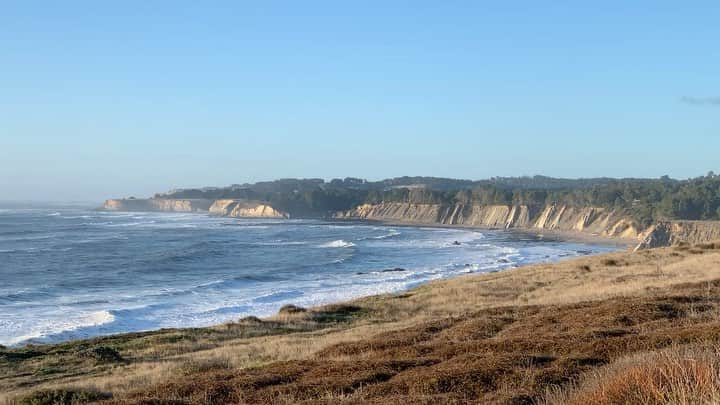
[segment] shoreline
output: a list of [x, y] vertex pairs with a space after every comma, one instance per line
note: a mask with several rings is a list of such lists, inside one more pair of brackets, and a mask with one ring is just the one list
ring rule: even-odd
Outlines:
[[[623, 239], [584, 234], [580, 232], [557, 231], [537, 232], [513, 228], [507, 229], [488, 228], [473, 226], [415, 223], [368, 220], [341, 220], [329, 218], [321, 220], [337, 224], [374, 224], [387, 227], [425, 228], [436, 229], [457, 229], [461, 230], [506, 232], [512, 234], [539, 237], [538, 243], [547, 240], [563, 242], [573, 242], [620, 247], [616, 252], [624, 251], [623, 247], [630, 247], [631, 243]], [[556, 261], [541, 260], [530, 264], [517, 265], [512, 267], [480, 271], [454, 275], [437, 279], [428, 280], [422, 284], [412, 286], [395, 291], [351, 296], [337, 300], [325, 301], [306, 307], [310, 310], [331, 305], [339, 305], [380, 296], [390, 296], [407, 293], [442, 280], [450, 280], [470, 276], [480, 276], [484, 274], [499, 273], [522, 267], [538, 265], [561, 263], [586, 257], [593, 257], [606, 254], [608, 252], [596, 252], [572, 257], [563, 257]], [[131, 335], [155, 335], [167, 330], [201, 330], [219, 327], [233, 320], [199, 326], [182, 326], [166, 328], [162, 327], [144, 330], [131, 330], [66, 339], [44, 341], [40, 338], [32, 338], [14, 343], [1, 345], [7, 348], [17, 349], [26, 347], [49, 346]], [[245, 317], [273, 318], [274, 314], [264, 315], [266, 314], [251, 313]], [[209, 216], [205, 213], [194, 213], [200, 215]]]
[[[498, 319], [515, 319], [516, 311], [545, 311], [556, 320], [558, 306], [569, 305], [593, 306], [604, 300], [651, 296], [666, 293], [670, 287], [699, 283], [701, 290], [707, 289], [707, 282], [717, 279], [717, 270], [720, 266], [720, 244], [712, 246], [692, 248], [664, 248], [635, 252], [620, 250], [608, 253], [567, 258], [554, 262], [542, 262], [495, 272], [470, 274], [431, 282], [402, 292], [365, 296], [320, 306], [282, 309], [275, 315], [261, 319], [251, 316], [215, 326], [120, 333], [84, 339], [0, 349], [0, 390], [9, 398], [43, 388], [65, 386], [98, 389], [121, 399], [142, 375], [144, 379], [139, 388], [144, 389], [164, 383], [173, 373], [210, 373], [231, 368], [233, 373], [244, 373], [246, 368], [271, 367], [279, 361], [324, 361], [321, 354], [339, 345], [372, 344], [386, 333], [402, 333], [449, 322], [471, 322], [473, 330], [487, 323], [472, 324], [474, 317], [487, 313], [489, 326]], [[54, 367], [50, 379], [37, 374], [38, 370], [50, 370], [48, 364]], [[584, 337], [595, 327], [591, 325], [582, 331]], [[509, 328], [507, 333], [517, 333], [521, 329]], [[635, 306], [621, 305], [620, 309], [629, 310]], [[497, 319], [498, 311], [510, 311]], [[584, 317], [580, 311], [580, 319], [596, 319]], [[599, 333], [598, 339], [608, 339]]]
[[[330, 222], [345, 223], [375, 224], [398, 227], [420, 227], [446, 229], [464, 229], [471, 230], [504, 231], [519, 234], [532, 235], [551, 238], [560, 241], [605, 244], [633, 248], [642, 242], [635, 238], [627, 238], [608, 236], [580, 231], [559, 230], [555, 229], [523, 228], [500, 228], [471, 225], [448, 224], [408, 221], [384, 220], [353, 218], [339, 218], [327, 217], [293, 217], [288, 219], [311, 220], [321, 220]], [[185, 213], [215, 217], [219, 217], [208, 212], [192, 211], [187, 212], [181, 211], [168, 211], [160, 210], [156, 211], [132, 210], [109, 210], [101, 207], [94, 210], [105, 212], [128, 212], [135, 213], [139, 212], [152, 213]], [[259, 219], [255, 217], [226, 217], [233, 219]]]
[[495, 231], [537, 236], [544, 238], [548, 237], [555, 240], [569, 242], [577, 242], [612, 245], [626, 247], [631, 249], [638, 245], [640, 241], [634, 238], [625, 238], [599, 235], [580, 231], [550, 230], [534, 228], [496, 228], [477, 226], [404, 221], [377, 220], [367, 219], [344, 219], [332, 218], [328, 221], [335, 221], [343, 223], [353, 223], [378, 224], [386, 226], [449, 229], [455, 229]]
[[[527, 228], [492, 228], [477, 226], [432, 223], [405, 221], [390, 221], [367, 219], [345, 219], [326, 217], [324, 218], [296, 218], [302, 220], [307, 219], [324, 221], [330, 224], [344, 225], [349, 224], [358, 224], [367, 226], [376, 225], [386, 227], [424, 228], [433, 229], [451, 229], [473, 231], [490, 231], [512, 235], [526, 235], [533, 238], [537, 238], [537, 244], [543, 241], [574, 242], [617, 247], [621, 251], [632, 246], [633, 240], [604, 236], [572, 231], [547, 230]], [[3, 344], [7, 347], [15, 348], [36, 345], [52, 345], [65, 342], [80, 341], [100, 337], [136, 333], [153, 333], [163, 329], [160, 327], [141, 330], [128, 330], [58, 339], [31, 338]], [[340, 299], [332, 298], [314, 303], [310, 307], [321, 305], [331, 305], [365, 298], [378, 294], [373, 292], [365, 292], [358, 295], [351, 295]], [[215, 323], [211, 323], [199, 325], [191, 325], [172, 327], [177, 329], [194, 328], [210, 328], [215, 327], [225, 321], [220, 320]], [[512, 267], [497, 269], [488, 269], [465, 273], [467, 274], [479, 274], [510, 270]], [[392, 294], [403, 293], [416, 288], [416, 284], [391, 292], [385, 292], [385, 294]], [[216, 216], [205, 212], [193, 212], [191, 214], [209, 218]], [[249, 316], [273, 316], [267, 312], [260, 313], [250, 313]], [[161, 211], [142, 211], [148, 213], [171, 214], [175, 212]], [[461, 277], [466, 274], [455, 274], [441, 278], [446, 279]], [[548, 258], [532, 264], [549, 263]], [[559, 263], [573, 258], [564, 257], [559, 259]], [[603, 252], [595, 252], [586, 256], [601, 254]], [[230, 218], [242, 221], [246, 218]], [[525, 264], [516, 264], [513, 266], [525, 266]], [[428, 280], [422, 286], [434, 281]], [[301, 301], [299, 305], [305, 305]]]
[[[510, 228], [490, 228], [478, 226], [456, 225], [402, 221], [387, 221], [363, 219], [307, 218], [295, 218], [299, 219], [311, 219], [325, 221], [330, 224], [347, 225], [351, 224], [370, 225], [376, 225], [386, 227], [422, 228], [435, 229], [451, 229], [473, 231], [490, 231], [509, 234], [530, 236], [537, 239], [537, 244], [545, 241], [574, 242], [619, 247], [618, 251], [632, 247], [632, 241], [625, 239], [595, 235], [579, 232], [532, 229]], [[153, 334], [166, 329], [161, 327], [142, 330], [130, 330], [77, 337], [68, 339], [48, 340], [31, 338], [13, 343], [5, 343], [5, 347], [14, 348], [43, 345], [53, 345], [128, 334], [143, 333]], [[371, 297], [379, 294], [372, 293], [325, 301], [307, 307], [312, 308], [317, 306], [334, 305]], [[470, 272], [441, 278], [441, 280], [452, 279], [469, 275], [476, 275], [506, 271], [516, 267]], [[555, 263], [563, 262], [581, 257], [596, 256], [604, 252], [597, 252], [575, 257], [562, 257], [557, 262], [553, 262], [546, 259], [531, 264], [515, 265], [522, 267], [529, 265]], [[213, 328], [223, 324], [223, 321], [199, 326], [177, 326], [169, 329], [196, 329]], [[417, 288], [417, 284], [392, 292], [379, 293], [380, 295], [389, 294], [402, 294]], [[251, 313], [247, 316], [254, 316], [267, 317], [273, 315], [265, 313]], [[172, 214], [174, 212], [159, 211], [143, 211], [149, 213]], [[214, 217], [207, 213], [191, 213], [207, 217]], [[437, 280], [427, 280], [423, 285], [429, 284]], [[245, 218], [232, 218], [240, 220]]]

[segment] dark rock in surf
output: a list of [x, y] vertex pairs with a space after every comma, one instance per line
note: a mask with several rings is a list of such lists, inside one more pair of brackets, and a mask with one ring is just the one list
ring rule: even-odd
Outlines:
[[407, 270], [403, 268], [395, 267], [397, 268], [391, 268], [382, 270], [382, 272], [402, 272]]

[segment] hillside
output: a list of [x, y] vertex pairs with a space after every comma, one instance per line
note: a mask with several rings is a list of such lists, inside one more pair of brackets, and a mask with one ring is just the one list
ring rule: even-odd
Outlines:
[[[718, 315], [720, 308], [720, 243], [602, 255], [434, 282], [404, 293], [364, 298], [346, 303], [304, 310], [290, 307], [270, 319], [247, 318], [213, 328], [169, 330], [98, 338], [89, 340], [0, 351], [0, 391], [10, 396], [30, 394], [32, 398], [93, 398], [121, 404], [172, 402], [194, 404], [250, 403], [398, 403], [460, 403], [471, 400], [486, 403], [643, 403], [660, 404], [691, 392], [690, 403], [699, 403], [718, 396], [718, 383], [701, 384], [704, 370], [720, 363], [715, 347], [720, 341]], [[659, 398], [654, 384], [664, 384]]]
[[720, 177], [711, 172], [706, 176], [685, 180], [675, 180], [665, 177], [658, 179], [559, 179], [541, 176], [512, 178], [497, 178], [475, 181], [425, 177], [404, 177], [372, 182], [357, 178], [336, 179], [326, 182], [321, 179], [287, 179], [217, 188], [183, 189], [155, 195], [159, 199], [237, 199], [264, 202], [295, 217], [311, 216], [323, 217], [339, 211], [347, 211], [359, 205], [395, 202], [425, 204], [525, 205], [530, 206], [565, 205], [578, 208], [598, 207], [623, 213], [643, 228], [662, 220], [720, 220]]
[[199, 212], [232, 217], [271, 218], [326, 218], [350, 220], [372, 220], [398, 223], [493, 228], [512, 228], [533, 231], [559, 231], [632, 240], [641, 248], [665, 246], [680, 243], [702, 243], [717, 239], [720, 234], [720, 177], [711, 173], [706, 176], [682, 181], [667, 178], [655, 179], [558, 179], [540, 176], [515, 178], [499, 178], [477, 181], [424, 177], [404, 177], [373, 182], [355, 178], [337, 179], [327, 182], [321, 179], [287, 179], [217, 188], [175, 190], [146, 199], [110, 199], [102, 206], [105, 210]]

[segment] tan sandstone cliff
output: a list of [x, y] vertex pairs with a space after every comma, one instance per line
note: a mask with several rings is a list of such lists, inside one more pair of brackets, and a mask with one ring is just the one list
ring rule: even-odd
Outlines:
[[225, 199], [221, 200], [199, 199], [165, 199], [161, 198], [139, 199], [134, 199], [112, 199], [106, 200], [102, 208], [103, 210], [114, 211], [150, 211], [173, 212], [204, 212], [216, 215], [243, 218], [289, 218], [288, 214], [278, 210], [269, 205], [264, 203]]
[[233, 217], [272, 218], [289, 218], [289, 214], [278, 210], [267, 204], [261, 203], [253, 203], [241, 200], [227, 199], [221, 199], [215, 201], [209, 209], [210, 214], [215, 215]]
[[[350, 210], [336, 213], [333, 219], [374, 220], [413, 224], [470, 226], [470, 227], [582, 232], [595, 235], [639, 241], [638, 249], [650, 248], [685, 243], [693, 244], [720, 241], [720, 221], [663, 221], [644, 229], [636, 225], [635, 221], [620, 212], [599, 207], [576, 207], [565, 205], [528, 206], [524, 205], [433, 204], [385, 202], [377, 204], [364, 204]], [[290, 218], [289, 214], [277, 209], [266, 203], [232, 199], [136, 199], [108, 199], [101, 209], [113, 211], [205, 212], [213, 215], [242, 218]]]
[[600, 207], [576, 207], [565, 205], [526, 206], [528, 205], [428, 204], [387, 202], [376, 204], [363, 204], [351, 210], [337, 213], [334, 218], [341, 219], [374, 220], [418, 224], [432, 224], [470, 226], [485, 228], [494, 228], [583, 232], [594, 235], [638, 241], [637, 249], [642, 249], [686, 243], [693, 244], [720, 241], [720, 221], [664, 221], [646, 228], [640, 228], [632, 219], [620, 212]]
[[152, 211], [175, 212], [206, 212], [214, 201], [206, 199], [138, 199], [130, 198], [128, 199], [110, 199], [105, 201], [102, 209], [110, 211]]
[[636, 250], [650, 248], [675, 245], [682, 243], [696, 244], [720, 241], [720, 221], [664, 221], [651, 226], [647, 231], [645, 236], [636, 249]]
[[629, 219], [610, 210], [596, 207], [579, 208], [563, 205], [550, 205], [538, 207], [523, 205], [501, 205], [453, 204], [449, 205], [402, 203], [363, 204], [352, 210], [339, 213], [334, 218], [343, 219], [359, 219], [434, 224], [473, 226], [491, 228], [515, 228], [586, 232], [609, 237], [638, 238], [642, 233]]

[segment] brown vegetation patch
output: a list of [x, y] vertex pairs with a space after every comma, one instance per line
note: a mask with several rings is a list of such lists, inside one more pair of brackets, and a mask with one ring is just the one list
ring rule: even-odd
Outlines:
[[[67, 387], [113, 393], [115, 402], [178, 403], [264, 402], [287, 403], [465, 403], [469, 401], [496, 403], [533, 403], [551, 386], [565, 387], [582, 376], [631, 353], [706, 340], [712, 342], [719, 340], [718, 283], [720, 253], [709, 246], [694, 246], [705, 254], [690, 254], [671, 248], [635, 252], [618, 252], [434, 282], [401, 294], [366, 297], [348, 303], [312, 308], [262, 319], [251, 317], [210, 328], [171, 329], [20, 348], [0, 348], [0, 404], [37, 389], [50, 390]], [[102, 362], [82, 353], [99, 345], [117, 350], [123, 361]], [[343, 370], [352, 370], [345, 380]]]
[[720, 248], [720, 241], [714, 241], [716, 242], [703, 243], [696, 245], [696, 247], [701, 249], [708, 250], [719, 250]]
[[18, 398], [17, 405], [69, 405], [84, 404], [110, 398], [109, 394], [96, 391], [83, 389], [66, 388], [64, 389], [39, 390], [27, 395]]
[[680, 404], [684, 405], [720, 403], [720, 354], [715, 347], [691, 346], [689, 347], [677, 347], [656, 352], [635, 354], [621, 359], [606, 367], [585, 376], [579, 385], [552, 392], [545, 398], [548, 404], [566, 404], [575, 405], [596, 404], [600, 405], [621, 404], [644, 404], [651, 405]]
[[93, 359], [100, 363], [107, 363], [120, 362], [124, 360], [118, 351], [110, 347], [104, 346], [97, 346], [86, 350], [81, 351], [79, 354], [81, 356]]
[[621, 266], [621, 264], [618, 260], [614, 259], [607, 259], [603, 260], [602, 264], [609, 267]]
[[288, 304], [281, 307], [278, 312], [280, 314], [290, 314], [303, 313], [307, 311], [307, 309], [292, 304]]
[[[540, 401], [549, 387], [569, 386], [585, 373], [634, 353], [665, 348], [673, 345], [720, 341], [720, 323], [714, 314], [720, 307], [720, 281], [707, 284], [678, 287], [668, 294], [654, 297], [621, 298], [558, 306], [507, 307], [478, 311], [462, 318], [447, 318], [377, 335], [360, 341], [335, 344], [319, 352], [310, 360], [277, 363], [251, 370], [228, 370], [195, 373], [147, 390], [140, 390], [115, 401], [133, 403], [163, 398], [180, 399], [193, 403], [247, 403], [322, 402], [330, 398], [361, 402], [392, 403], [401, 397], [409, 401], [429, 402], [476, 401], [483, 403], [515, 403]], [[688, 316], [691, 306], [703, 305], [708, 309], [694, 317]], [[617, 376], [617, 381], [631, 381], [640, 374]], [[699, 376], [706, 371], [698, 369], [693, 371]], [[656, 373], [647, 378], [658, 379], [660, 374]]]

